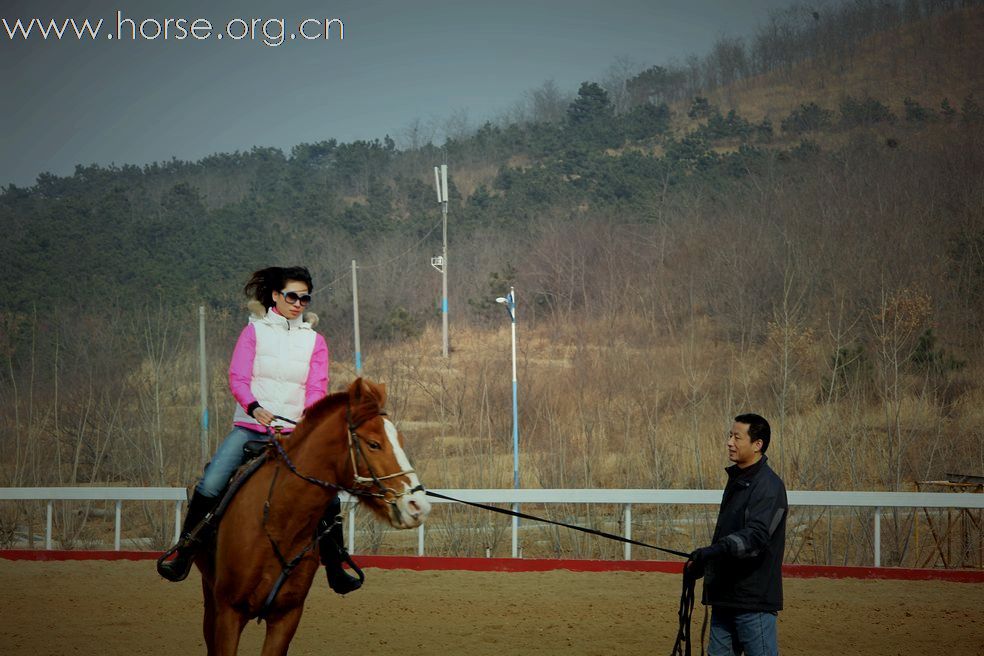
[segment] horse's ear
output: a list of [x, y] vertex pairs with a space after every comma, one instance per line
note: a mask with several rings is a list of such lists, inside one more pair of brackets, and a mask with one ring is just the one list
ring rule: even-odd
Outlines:
[[371, 399], [377, 404], [379, 408], [384, 408], [386, 397], [386, 384], [376, 383], [366, 378], [362, 379], [362, 390], [363, 398]]
[[360, 376], [350, 384], [348, 388], [348, 393], [350, 405], [354, 407], [360, 405], [364, 393], [363, 380]]
[[385, 384], [377, 384], [367, 379], [360, 377], [355, 380], [348, 388], [349, 399], [352, 406], [356, 407], [369, 400], [375, 401], [380, 408], [384, 407], [386, 396], [386, 388]]

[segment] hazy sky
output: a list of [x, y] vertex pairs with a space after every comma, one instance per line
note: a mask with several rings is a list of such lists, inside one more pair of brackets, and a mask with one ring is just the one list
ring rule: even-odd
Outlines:
[[[718, 35], [747, 36], [767, 16], [769, 8], [787, 6], [791, 0], [602, 0], [505, 0], [483, 2], [423, 0], [301, 0], [267, 1], [105, 0], [46, 1], [3, 0], [0, 18], [13, 19], [105, 19], [97, 39], [10, 39], [0, 22], [0, 184], [31, 185], [40, 171], [69, 175], [77, 164], [143, 164], [172, 158], [195, 160], [212, 153], [248, 149], [255, 145], [282, 147], [334, 138], [342, 141], [391, 135], [398, 141], [413, 119], [439, 122], [454, 111], [464, 110], [473, 124], [507, 110], [527, 90], [553, 78], [562, 89], [574, 91], [583, 80], [598, 80], [619, 56], [647, 66], [706, 52]], [[108, 39], [116, 30], [118, 10], [138, 28], [143, 19], [155, 20], [207, 18], [221, 32], [230, 20], [284, 18], [287, 36], [279, 47], [264, 45], [260, 22], [256, 40], [172, 38], [181, 34], [172, 23], [170, 40]], [[302, 20], [339, 18], [344, 24], [344, 41], [339, 41], [334, 26], [331, 40], [289, 40]], [[280, 27], [269, 22], [267, 32], [276, 43]], [[236, 21], [229, 33], [239, 36], [244, 24]], [[317, 24], [308, 22], [306, 34], [320, 32]], [[153, 36], [156, 23], [146, 23], [144, 32]]]

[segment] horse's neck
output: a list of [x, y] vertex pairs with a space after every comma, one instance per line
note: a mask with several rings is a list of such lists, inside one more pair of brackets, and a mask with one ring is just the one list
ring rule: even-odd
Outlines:
[[344, 460], [348, 453], [347, 446], [347, 426], [344, 416], [344, 408], [339, 408], [329, 414], [316, 425], [294, 438], [288, 438], [285, 448], [291, 460], [299, 473], [333, 484], [337, 484], [339, 473], [344, 470], [346, 464]]

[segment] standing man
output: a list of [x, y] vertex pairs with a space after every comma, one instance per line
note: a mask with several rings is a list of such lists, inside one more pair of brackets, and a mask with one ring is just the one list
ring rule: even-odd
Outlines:
[[708, 656], [729, 656], [743, 653], [747, 656], [778, 656], [776, 624], [777, 612], [783, 608], [781, 572], [785, 541], [785, 530], [788, 507], [785, 486], [777, 474], [769, 467], [765, 453], [770, 443], [771, 431], [768, 422], [756, 413], [736, 416], [727, 440], [728, 456], [733, 465], [726, 469], [728, 477], [711, 545], [694, 551], [685, 567], [696, 577], [704, 576], [702, 603], [712, 607]]

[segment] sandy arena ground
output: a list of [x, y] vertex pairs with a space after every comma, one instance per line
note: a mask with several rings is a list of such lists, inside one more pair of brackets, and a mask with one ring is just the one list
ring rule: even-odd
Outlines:
[[[291, 655], [382, 654], [501, 656], [512, 654], [668, 654], [674, 637], [680, 580], [674, 575], [652, 573], [497, 573], [396, 571], [368, 569], [367, 587], [342, 599], [330, 591], [322, 578], [317, 579], [291, 650]], [[200, 633], [200, 586], [196, 570], [183, 584], [166, 583], [155, 574], [153, 562], [29, 562], [0, 560], [0, 653], [4, 656], [88, 655], [101, 656], [180, 655], [205, 653]], [[783, 655], [859, 654], [870, 655], [945, 654], [984, 655], [984, 585], [930, 582], [786, 579], [786, 610], [780, 614], [779, 635]], [[258, 654], [264, 627], [253, 622], [247, 627], [239, 653]], [[699, 634], [702, 611], [697, 607], [694, 632]]]

